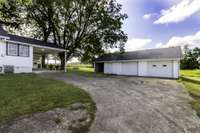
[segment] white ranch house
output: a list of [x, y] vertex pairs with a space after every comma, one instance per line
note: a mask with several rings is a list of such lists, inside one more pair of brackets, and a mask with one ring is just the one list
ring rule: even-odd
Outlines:
[[[12, 72], [15, 73], [30, 73], [34, 70], [38, 70], [44, 68], [45, 62], [47, 55], [56, 55], [60, 53], [64, 53], [66, 57], [66, 51], [64, 48], [60, 47], [59, 46], [52, 43], [44, 43], [43, 41], [25, 37], [9, 34], [0, 26], [0, 73]], [[66, 67], [65, 70], [66, 72]]]
[[137, 51], [122, 53], [107, 54], [100, 57], [95, 60], [95, 71], [98, 72], [102, 72], [106, 74], [125, 75], [129, 75], [147, 77], [154, 77], [175, 78], [179, 78], [180, 74], [179, 75], [180, 65], [180, 60], [182, 57], [182, 52], [180, 47], [173, 47], [169, 48], [153, 49]]

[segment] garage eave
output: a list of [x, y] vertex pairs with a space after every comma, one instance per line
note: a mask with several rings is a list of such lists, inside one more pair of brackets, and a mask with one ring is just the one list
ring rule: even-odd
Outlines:
[[141, 59], [137, 60], [139, 59], [135, 60], [118, 60], [104, 61], [96, 61], [93, 63], [97, 63], [110, 62], [129, 62], [142, 61], [161, 61], [159, 60], [165, 61], [176, 60], [180, 60], [183, 58], [161, 58], [159, 59]]

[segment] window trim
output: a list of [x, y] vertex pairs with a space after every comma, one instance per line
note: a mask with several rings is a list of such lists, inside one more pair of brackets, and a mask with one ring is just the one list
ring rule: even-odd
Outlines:
[[[8, 52], [8, 48], [9, 42], [6, 42], [6, 56], [10, 56], [19, 57], [30, 57], [30, 47], [31, 46], [22, 44], [16, 43], [12, 43], [16, 45], [17, 45], [17, 55], [10, 55]], [[28, 55], [26, 56], [20, 56], [20, 51], [19, 53], [20, 46], [26, 46], [28, 49]]]

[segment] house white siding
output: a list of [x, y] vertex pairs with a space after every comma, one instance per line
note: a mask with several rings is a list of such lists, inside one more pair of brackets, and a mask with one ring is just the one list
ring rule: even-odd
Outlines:
[[33, 47], [31, 46], [29, 46], [29, 56], [27, 57], [11, 56], [6, 55], [6, 42], [1, 40], [0, 43], [0, 66], [6, 65], [10, 65], [14, 66], [14, 73], [28, 73], [32, 72], [33, 64]]
[[104, 73], [108, 74], [127, 75], [140, 76], [155, 77], [174, 78], [178, 78], [179, 76], [179, 60], [143, 60], [140, 60], [136, 61], [124, 61], [106, 62], [104, 64]]

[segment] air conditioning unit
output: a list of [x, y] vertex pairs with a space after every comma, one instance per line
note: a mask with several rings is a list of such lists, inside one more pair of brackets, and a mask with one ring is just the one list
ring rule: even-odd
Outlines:
[[14, 66], [12, 65], [4, 65], [3, 68], [3, 72], [6, 73], [14, 73]]
[[4, 73], [4, 71], [3, 66], [0, 66], [0, 74]]

